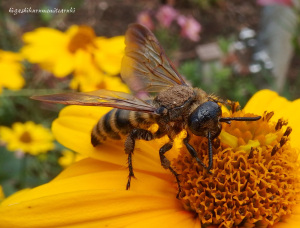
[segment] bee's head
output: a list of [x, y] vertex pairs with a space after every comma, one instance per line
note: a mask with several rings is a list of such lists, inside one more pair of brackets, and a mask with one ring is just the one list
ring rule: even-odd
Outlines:
[[212, 138], [215, 138], [220, 134], [222, 127], [219, 120], [222, 114], [221, 107], [215, 102], [211, 101], [207, 101], [196, 108], [190, 115], [188, 119], [188, 126], [190, 131], [195, 135], [204, 137], [208, 137], [208, 132], [210, 132]]
[[222, 129], [221, 121], [222, 122], [229, 124], [233, 121], [255, 121], [259, 120], [262, 116], [248, 117], [221, 117], [222, 113], [221, 107], [215, 102], [211, 101], [207, 101], [199, 106], [189, 115], [188, 120], [188, 127], [191, 132], [195, 135], [204, 137], [208, 137], [209, 133], [212, 139], [216, 138], [220, 133]]

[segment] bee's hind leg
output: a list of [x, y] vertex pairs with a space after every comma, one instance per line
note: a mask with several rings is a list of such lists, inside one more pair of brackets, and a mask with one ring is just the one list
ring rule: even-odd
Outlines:
[[135, 145], [135, 141], [138, 139], [142, 139], [148, 141], [154, 139], [154, 135], [150, 131], [142, 129], [133, 129], [127, 137], [125, 143], [125, 153], [128, 154], [128, 167], [129, 171], [128, 180], [126, 187], [126, 189], [127, 191], [130, 187], [131, 180], [132, 176], [133, 178], [135, 177], [134, 175], [132, 163], [132, 156], [134, 151]]

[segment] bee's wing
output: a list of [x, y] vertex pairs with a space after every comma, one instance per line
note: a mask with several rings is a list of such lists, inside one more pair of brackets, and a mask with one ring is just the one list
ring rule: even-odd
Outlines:
[[127, 93], [107, 90], [100, 90], [89, 92], [66, 93], [49, 95], [34, 96], [30, 98], [41, 101], [53, 103], [57, 103], [69, 105], [94, 106], [103, 106], [116, 108], [130, 110], [134, 111], [149, 112], [155, 112], [156, 108], [152, 105]]
[[165, 54], [163, 49], [156, 38], [151, 31], [139, 24], [131, 24], [128, 29], [125, 36], [125, 42], [126, 46], [125, 51], [125, 55], [123, 58], [121, 68], [121, 76], [126, 83], [132, 90], [136, 92], [140, 91], [157, 92], [168, 87], [176, 85], [188, 85], [182, 77], [176, 70]]

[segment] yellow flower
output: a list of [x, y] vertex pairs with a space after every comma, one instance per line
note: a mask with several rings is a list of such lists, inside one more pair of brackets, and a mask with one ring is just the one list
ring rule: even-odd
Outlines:
[[20, 54], [7, 51], [0, 50], [0, 93], [2, 92], [2, 88], [5, 87], [12, 90], [17, 90], [21, 89], [24, 85], [25, 81], [21, 74], [23, 71], [23, 67], [20, 62], [22, 58]]
[[64, 77], [71, 73], [75, 69], [76, 65], [76, 60], [78, 51], [83, 51], [89, 53], [91, 53], [95, 47], [95, 40], [96, 36], [92, 28], [85, 26], [81, 26], [73, 25], [64, 33], [55, 29], [49, 28], [39, 28], [31, 32], [28, 32], [23, 35], [23, 40], [25, 44], [21, 51], [24, 56], [29, 62], [34, 63], [38, 63], [42, 68], [52, 72], [55, 76], [60, 77]]
[[[58, 77], [64, 77], [73, 72], [73, 71], [85, 69], [88, 71], [91, 64], [93, 64], [105, 73], [112, 75], [117, 75], [120, 71], [121, 58], [122, 58], [124, 51], [124, 36], [120, 36], [111, 38], [97, 37], [91, 27], [72, 25], [65, 33], [51, 28], [39, 28], [31, 32], [28, 32], [23, 35], [23, 40], [25, 44], [22, 49], [22, 53], [29, 62], [39, 64], [42, 68], [51, 72]], [[87, 65], [83, 63], [90, 61]]]
[[116, 91], [129, 92], [128, 87], [123, 83], [119, 77], [106, 74], [97, 66], [90, 55], [81, 51], [78, 54], [78, 60], [76, 68], [74, 72], [74, 76], [70, 83], [70, 87], [77, 90], [78, 89], [84, 92], [93, 91], [101, 89], [105, 89], [112, 90]]
[[25, 123], [16, 122], [12, 126], [12, 128], [1, 126], [0, 129], [0, 140], [7, 144], [7, 149], [11, 151], [19, 151], [33, 155], [36, 155], [41, 153], [45, 153], [50, 150], [54, 148], [53, 136], [49, 130], [41, 125], [29, 121]]
[[[278, 122], [269, 114], [264, 114], [264, 110], [269, 110], [270, 100], [265, 99], [274, 92], [262, 91], [254, 96], [245, 108], [247, 112], [263, 115], [263, 119], [255, 122], [237, 122], [224, 126], [221, 136], [213, 142], [214, 160], [213, 174], [209, 174], [190, 157], [184, 147], [176, 147], [169, 152], [169, 157], [174, 157], [172, 163], [180, 175], [182, 191], [176, 200], [177, 189], [174, 177], [160, 166], [158, 150], [162, 144], [161, 140], [137, 142], [133, 163], [137, 179], [133, 180], [129, 191], [125, 190], [128, 173], [126, 166], [126, 155], [123, 150], [123, 141], [109, 141], [95, 148], [90, 144], [90, 132], [93, 126], [109, 108], [71, 106], [63, 109], [59, 117], [53, 124], [53, 131], [56, 137], [64, 146], [89, 157], [70, 166], [55, 179], [49, 183], [36, 188], [18, 193], [4, 200], [0, 206], [0, 227], [144, 227], [208, 227], [212, 225], [222, 227], [273, 227], [282, 228], [300, 227], [299, 179], [300, 175], [298, 155], [299, 151], [297, 144], [299, 121], [292, 113], [300, 111], [299, 100], [292, 102], [280, 102], [272, 107], [274, 113], [282, 111], [282, 117], [287, 118], [292, 129], [292, 134], [283, 120]], [[207, 140], [194, 136], [191, 143], [196, 148], [204, 162], [207, 162]], [[240, 111], [232, 114], [228, 113], [223, 115], [251, 115]], [[277, 95], [272, 100], [281, 99]], [[256, 146], [248, 149], [249, 144]]]
[[63, 156], [59, 158], [58, 162], [62, 167], [66, 167], [74, 163], [75, 162], [79, 161], [85, 158], [86, 158], [86, 156], [76, 153], [73, 152], [69, 150], [66, 149], [62, 151]]

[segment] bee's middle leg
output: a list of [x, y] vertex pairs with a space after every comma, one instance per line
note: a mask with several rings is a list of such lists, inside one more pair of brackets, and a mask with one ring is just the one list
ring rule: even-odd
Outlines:
[[154, 139], [154, 135], [150, 131], [142, 129], [133, 129], [127, 137], [125, 143], [125, 153], [128, 154], [128, 167], [129, 171], [128, 180], [126, 187], [126, 191], [127, 190], [130, 188], [131, 178], [136, 176], [134, 176], [132, 161], [132, 156], [134, 151], [135, 145], [135, 141], [138, 139], [142, 139], [148, 141]]

